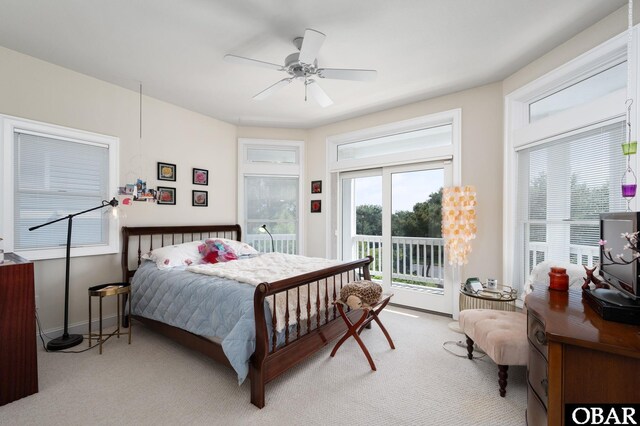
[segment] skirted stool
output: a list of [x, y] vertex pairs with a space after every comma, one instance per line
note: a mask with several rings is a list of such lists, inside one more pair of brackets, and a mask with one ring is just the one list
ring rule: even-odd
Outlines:
[[499, 392], [501, 397], [505, 397], [508, 374], [508, 365], [527, 365], [528, 357], [527, 328], [527, 317], [525, 313], [492, 310], [488, 309], [471, 309], [461, 311], [459, 317], [459, 324], [467, 339], [468, 358], [473, 359], [474, 343], [490, 357], [499, 366]]

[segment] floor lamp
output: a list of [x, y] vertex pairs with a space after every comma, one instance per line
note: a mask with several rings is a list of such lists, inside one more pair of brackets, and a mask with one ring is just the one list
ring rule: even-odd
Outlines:
[[263, 224], [259, 229], [260, 232], [265, 233], [265, 232], [270, 236], [271, 240], [272, 252], [275, 252], [274, 240], [272, 235], [268, 230], [266, 224]]
[[36, 226], [29, 228], [29, 232], [52, 224], [64, 220], [68, 221], [66, 248], [66, 261], [65, 284], [64, 326], [63, 335], [49, 341], [47, 345], [47, 350], [52, 351], [57, 351], [67, 349], [76, 346], [84, 340], [82, 335], [68, 333], [68, 311], [69, 289], [70, 254], [72, 230], [72, 219], [76, 216], [80, 215], [109, 206], [114, 208], [118, 206], [118, 201], [114, 198], [110, 201], [103, 200], [101, 205], [96, 207], [92, 208], [76, 213]]

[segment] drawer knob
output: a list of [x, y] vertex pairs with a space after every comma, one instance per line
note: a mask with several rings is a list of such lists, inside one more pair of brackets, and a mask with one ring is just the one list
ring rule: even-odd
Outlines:
[[541, 385], [544, 390], [545, 394], [545, 396], [548, 396], [548, 380], [545, 378], [541, 380]]
[[547, 340], [546, 335], [542, 330], [537, 330], [535, 333], [535, 337], [537, 341], [540, 345], [545, 345], [547, 344]]

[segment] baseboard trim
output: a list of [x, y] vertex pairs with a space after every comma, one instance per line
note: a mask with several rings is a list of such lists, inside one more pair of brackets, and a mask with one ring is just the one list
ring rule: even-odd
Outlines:
[[[88, 335], [88, 327], [89, 321], [81, 321], [69, 325], [68, 333], [73, 334], [77, 334]], [[57, 327], [45, 330], [41, 330], [43, 338], [46, 342], [63, 334], [64, 327]], [[116, 326], [117, 322], [117, 315], [115, 314], [109, 316], [103, 317], [103, 329]], [[99, 319], [93, 319], [91, 323], [92, 332], [95, 333], [99, 331]], [[39, 328], [36, 332], [36, 336], [40, 337], [40, 331]]]

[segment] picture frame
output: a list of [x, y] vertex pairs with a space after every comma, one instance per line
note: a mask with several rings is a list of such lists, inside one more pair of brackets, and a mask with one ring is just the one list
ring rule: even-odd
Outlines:
[[315, 181], [311, 181], [311, 192], [312, 194], [319, 193], [317, 194], [322, 193], [322, 182], [321, 180], [317, 180]]
[[208, 170], [206, 169], [194, 168], [192, 170], [192, 183], [196, 185], [208, 185]]
[[157, 179], [164, 181], [176, 181], [176, 170], [177, 168], [175, 164], [162, 162], [157, 162]]
[[176, 205], [176, 188], [170, 187], [164, 187], [158, 186], [156, 195], [157, 197], [157, 204], [164, 205]]
[[311, 208], [311, 213], [321, 213], [321, 200], [311, 200], [310, 206]]
[[192, 206], [197, 207], [208, 207], [208, 191], [198, 190], [192, 190]]

